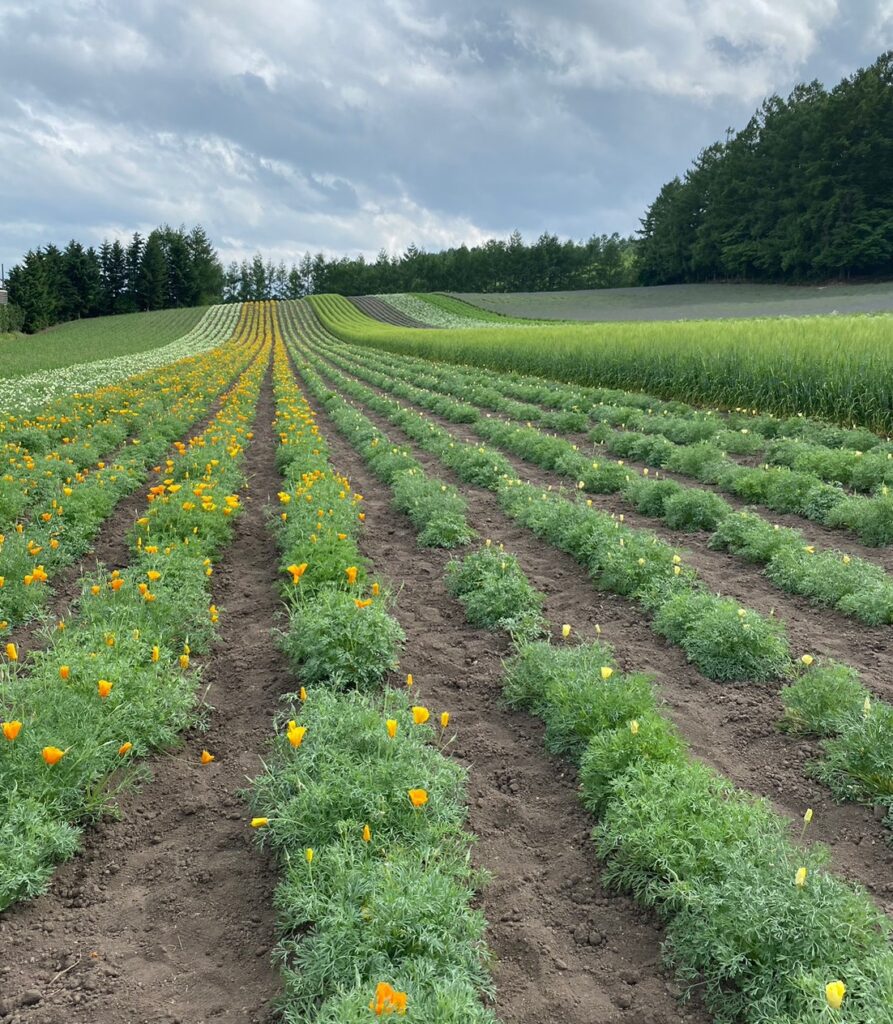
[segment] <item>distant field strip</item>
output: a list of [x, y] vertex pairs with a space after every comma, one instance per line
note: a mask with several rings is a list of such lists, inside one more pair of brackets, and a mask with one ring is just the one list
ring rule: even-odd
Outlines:
[[[407, 293], [378, 294], [375, 298], [416, 323], [401, 324], [405, 326], [470, 329], [484, 326], [502, 328], [517, 326], [531, 327], [529, 323], [474, 310], [473, 306], [460, 302], [449, 297], [436, 295], [424, 296]], [[399, 321], [381, 316], [364, 304], [364, 299], [352, 301], [364, 312], [375, 318], [398, 325]]]
[[727, 408], [745, 407], [782, 415], [803, 414], [847, 425], [857, 424], [882, 433], [893, 433], [893, 350], [889, 343], [893, 321], [889, 316], [712, 321], [669, 323], [555, 324], [493, 330], [489, 325], [473, 329], [416, 330], [385, 325], [367, 317], [341, 296], [312, 296], [310, 301], [328, 329], [346, 341], [437, 360], [542, 376], [564, 382], [645, 391], [662, 397]]
[[184, 336], [198, 324], [210, 307], [206, 306], [160, 310], [149, 312], [83, 319], [69, 322], [30, 336], [17, 335], [7, 336], [0, 341], [0, 378], [29, 374], [42, 370], [51, 370], [79, 363], [139, 353], [158, 348]]
[[806, 286], [733, 284], [697, 284], [552, 292], [504, 293], [455, 293], [459, 298], [494, 315], [552, 320], [599, 321], [710, 319], [757, 317], [792, 317], [863, 314], [893, 311], [893, 284]]
[[238, 319], [241, 306], [237, 303], [212, 306], [187, 333], [163, 346], [138, 353], [80, 363], [51, 370], [36, 371], [25, 376], [0, 379], [0, 411], [23, 414], [33, 412], [58, 398], [80, 392], [89, 391], [206, 351], [218, 345], [231, 334]]

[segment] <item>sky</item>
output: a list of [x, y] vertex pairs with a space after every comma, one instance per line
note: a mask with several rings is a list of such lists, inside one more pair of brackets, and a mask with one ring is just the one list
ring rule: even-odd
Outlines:
[[411, 242], [430, 251], [520, 231], [529, 240], [546, 231], [581, 240], [595, 233], [632, 233], [663, 183], [684, 171], [699, 150], [743, 125], [764, 97], [816, 78], [830, 86], [893, 46], [893, 0], [446, 0], [125, 0], [0, 0], [0, 260], [8, 267], [33, 246], [76, 238], [90, 245], [165, 224], [203, 223], [225, 262], [255, 253], [290, 262], [308, 250], [331, 255], [403, 251]]

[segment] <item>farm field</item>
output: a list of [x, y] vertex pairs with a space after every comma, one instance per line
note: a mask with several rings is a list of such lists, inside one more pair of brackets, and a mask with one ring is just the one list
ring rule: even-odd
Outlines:
[[721, 331], [714, 322], [580, 324], [514, 325], [493, 331], [486, 322], [426, 330], [395, 326], [372, 319], [340, 296], [313, 296], [314, 306], [328, 328], [335, 328], [342, 339], [398, 353], [510, 372], [536, 374], [562, 382], [648, 392], [654, 396], [731, 409], [743, 407], [780, 415], [807, 415], [887, 433], [893, 431], [893, 356], [888, 342], [891, 321], [889, 316], [745, 320], [724, 321]]
[[39, 371], [56, 369], [78, 363], [136, 354], [160, 347], [185, 335], [201, 320], [207, 306], [86, 319], [67, 323], [28, 337], [26, 344], [22, 344], [22, 335], [0, 337], [0, 378], [24, 376]]
[[[893, 1024], [893, 680], [893, 445], [879, 432], [889, 420], [889, 361], [874, 319], [797, 322], [794, 334], [761, 335], [718, 398], [690, 375], [702, 335], [665, 336], [669, 357], [635, 369], [622, 348], [646, 344], [646, 335], [615, 338], [581, 326], [498, 325], [449, 297], [380, 296], [214, 306], [132, 357], [135, 373], [122, 373], [111, 326], [104, 368], [67, 365], [65, 381], [4, 418], [0, 513], [0, 1017], [22, 1024], [146, 1021], [364, 1022], [386, 1017], [433, 1024], [687, 1022]], [[775, 392], [762, 378], [779, 353], [820, 364], [796, 389]], [[721, 329], [729, 360], [744, 327]], [[810, 389], [819, 372], [837, 374], [832, 389]], [[849, 330], [846, 357], [830, 340]], [[850, 372], [868, 353], [872, 375]], [[586, 345], [606, 357], [593, 368]]]
[[595, 321], [709, 319], [751, 317], [789, 317], [861, 314], [893, 311], [893, 287], [888, 283], [875, 284], [808, 286], [745, 284], [665, 285], [661, 286], [530, 293], [455, 293], [456, 297], [491, 313], [520, 318]]

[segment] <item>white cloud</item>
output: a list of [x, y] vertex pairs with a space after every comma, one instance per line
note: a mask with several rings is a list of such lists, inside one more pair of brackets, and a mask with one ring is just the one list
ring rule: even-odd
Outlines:
[[879, 43], [882, 48], [893, 46], [893, 0], [881, 0], [875, 22], [871, 25], [866, 34], [866, 39], [873, 44]]
[[0, 217], [18, 228], [0, 234], [0, 260], [16, 259], [30, 245], [77, 236], [89, 241], [158, 224], [202, 221], [227, 257], [261, 250], [289, 258], [307, 249], [337, 253], [476, 242], [493, 232], [557, 230], [581, 239], [596, 231], [634, 231], [643, 203], [730, 124], [742, 124], [764, 94], [788, 89], [828, 52], [849, 70], [874, 58], [881, 29], [893, 36], [893, 0], [860, 0], [873, 14], [858, 24], [860, 38], [877, 17], [875, 34], [861, 43], [869, 56], [833, 53], [836, 29], [845, 23], [843, 0], [550, 0], [511, 0], [483, 5], [473, 0], [251, 0], [146, 0], [122, 5], [100, 0], [0, 0]]
[[728, 96], [756, 101], [805, 61], [818, 45], [818, 32], [830, 24], [838, 12], [837, 0], [792, 0], [783, 4], [760, 0], [627, 0], [622, 18], [616, 16], [616, 5], [604, 2], [587, 5], [585, 13], [570, 17], [558, 10], [529, 2], [515, 7], [510, 18], [519, 43], [550, 60], [553, 80], [579, 87], [637, 89], [707, 101]]

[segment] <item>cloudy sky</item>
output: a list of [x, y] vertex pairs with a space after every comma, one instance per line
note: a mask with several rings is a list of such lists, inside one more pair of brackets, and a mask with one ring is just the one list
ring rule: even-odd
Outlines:
[[10, 265], [30, 246], [74, 237], [92, 243], [164, 223], [203, 222], [226, 260], [259, 251], [289, 260], [308, 250], [332, 253], [403, 249], [411, 242], [432, 249], [520, 230], [528, 238], [547, 230], [580, 239], [602, 232], [630, 233], [663, 182], [683, 171], [698, 150], [744, 122], [764, 96], [816, 77], [830, 85], [893, 46], [893, 0], [303, 0], [0, 0], [0, 260]]

